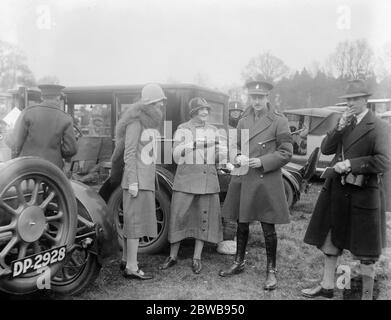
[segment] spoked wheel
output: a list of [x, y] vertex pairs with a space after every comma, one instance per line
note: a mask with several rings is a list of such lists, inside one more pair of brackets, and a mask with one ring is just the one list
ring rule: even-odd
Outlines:
[[54, 275], [60, 268], [64, 260], [60, 259], [53, 260], [47, 255], [43, 255], [43, 258], [33, 261], [34, 269], [16, 278], [11, 278], [12, 268], [12, 262], [48, 250], [66, 245], [67, 251], [72, 245], [75, 237], [77, 213], [76, 201], [69, 182], [61, 170], [51, 163], [42, 159], [31, 157], [25, 157], [6, 162], [0, 170], [0, 289], [9, 293], [24, 294], [37, 290], [38, 279], [41, 274], [36, 271], [42, 267], [48, 265], [50, 276]]
[[[170, 201], [168, 195], [161, 189], [157, 189], [155, 195], [157, 226], [157, 232], [158, 234], [156, 238], [148, 237], [144, 237], [140, 238], [139, 247], [139, 253], [156, 253], [162, 250], [168, 243], [168, 221], [170, 206]], [[122, 197], [123, 191], [121, 187], [118, 187], [112, 194], [108, 203], [109, 210], [114, 214], [115, 226], [117, 231], [119, 244], [122, 248], [123, 244], [123, 231], [124, 217]]]
[[94, 281], [99, 274], [101, 266], [97, 258], [96, 253], [91, 252], [90, 248], [96, 244], [96, 232], [94, 223], [87, 209], [77, 200], [78, 210], [78, 221], [76, 237], [74, 246], [69, 253], [65, 262], [52, 280], [52, 290], [61, 294], [74, 295], [81, 293], [88, 285]]

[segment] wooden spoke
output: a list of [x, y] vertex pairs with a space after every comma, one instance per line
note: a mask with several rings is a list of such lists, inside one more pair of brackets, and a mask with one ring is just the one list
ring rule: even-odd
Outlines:
[[4, 261], [4, 259], [11, 249], [16, 245], [18, 241], [17, 237], [14, 236], [3, 249], [0, 253], [0, 262]]
[[26, 252], [29, 245], [28, 243], [21, 243], [19, 247], [18, 258], [19, 259], [21, 259], [25, 257], [26, 256]]
[[16, 188], [16, 192], [19, 204], [24, 207], [26, 206], [26, 201], [21, 185], [21, 183], [19, 183], [14, 187]]
[[38, 180], [36, 181], [35, 182], [35, 183], [32, 193], [31, 199], [29, 203], [29, 205], [35, 205], [37, 203], [39, 191], [40, 181]]
[[58, 214], [54, 215], [55, 216], [50, 216], [46, 217], [46, 222], [49, 222], [61, 219], [64, 216], [63, 211], [59, 211]]
[[44, 211], [48, 205], [53, 199], [55, 196], [55, 192], [52, 191], [46, 199], [41, 203], [40, 208], [42, 208]]
[[4, 200], [0, 199], [0, 208], [1, 208], [8, 213], [12, 215], [16, 216], [18, 215], [18, 211], [14, 209], [3, 201]]

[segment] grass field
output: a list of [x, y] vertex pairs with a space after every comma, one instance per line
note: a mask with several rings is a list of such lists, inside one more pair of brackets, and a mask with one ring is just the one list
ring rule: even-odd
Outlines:
[[[193, 250], [193, 242], [189, 241], [183, 245], [179, 253], [179, 261], [177, 265], [165, 271], [158, 270], [158, 266], [167, 256], [168, 251], [155, 255], [140, 255], [139, 260], [144, 270], [151, 272], [155, 275], [155, 279], [147, 281], [129, 280], [123, 278], [119, 270], [119, 257], [111, 261], [103, 267], [97, 280], [92, 284], [81, 295], [72, 297], [57, 296], [53, 294], [36, 293], [32, 297], [40, 299], [86, 299], [90, 300], [103, 299], [172, 299], [176, 300], [187, 299], [303, 299], [300, 294], [300, 289], [310, 286], [319, 281], [322, 269], [322, 255], [316, 248], [304, 244], [302, 240], [320, 189], [321, 184], [314, 184], [308, 194], [304, 194], [292, 211], [290, 224], [276, 226], [279, 240], [277, 264], [278, 270], [278, 288], [271, 292], [264, 292], [263, 287], [266, 259], [262, 233], [260, 224], [251, 225], [246, 268], [244, 272], [231, 278], [222, 278], [218, 276], [218, 271], [232, 262], [233, 256], [221, 255], [216, 252], [216, 247], [211, 245], [206, 246], [203, 253], [203, 269], [200, 275], [195, 275], [191, 270], [191, 261]], [[389, 234], [388, 248], [377, 264], [377, 285], [378, 299], [391, 300], [391, 238]], [[340, 259], [340, 263], [351, 267], [355, 270], [357, 265], [357, 261], [352, 261], [349, 253], [345, 253]], [[343, 290], [337, 290], [334, 299], [343, 299]], [[387, 232], [391, 233], [390, 227]]]

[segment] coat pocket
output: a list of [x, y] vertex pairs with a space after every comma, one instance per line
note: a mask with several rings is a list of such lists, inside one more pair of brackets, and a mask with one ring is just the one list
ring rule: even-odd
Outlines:
[[369, 213], [380, 208], [381, 203], [379, 189], [377, 188], [364, 188], [366, 189], [359, 190], [352, 194], [352, 198], [351, 202], [353, 209], [361, 209], [365, 210]]

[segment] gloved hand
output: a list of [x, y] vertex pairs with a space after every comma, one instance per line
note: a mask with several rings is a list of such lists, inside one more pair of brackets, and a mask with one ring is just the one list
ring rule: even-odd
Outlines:
[[225, 166], [227, 170], [231, 171], [235, 168], [233, 164], [231, 163], [227, 163]]
[[258, 158], [250, 158], [248, 163], [249, 167], [254, 168], [258, 168], [262, 166], [262, 163], [260, 159]]
[[249, 159], [247, 156], [243, 155], [240, 155], [236, 157], [235, 162], [241, 166], [244, 166], [248, 165]]
[[129, 185], [128, 190], [128, 191], [132, 198], [133, 197], [137, 197], [138, 193], [138, 183], [133, 183]]

